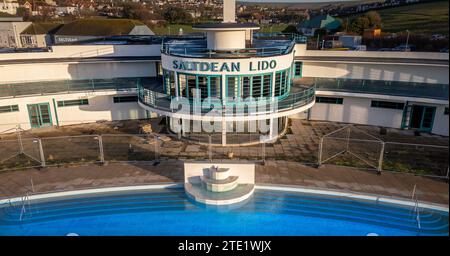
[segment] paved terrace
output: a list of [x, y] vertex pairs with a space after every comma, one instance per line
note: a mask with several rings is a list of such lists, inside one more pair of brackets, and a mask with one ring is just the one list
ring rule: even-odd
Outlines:
[[[449, 197], [448, 184], [444, 181], [402, 173], [394, 173], [384, 170], [381, 176], [372, 171], [332, 165], [322, 165], [319, 169], [305, 164], [317, 162], [318, 144], [321, 136], [336, 130], [346, 124], [298, 120], [292, 119], [288, 133], [276, 143], [266, 147], [266, 166], [257, 164], [256, 175], [257, 183], [294, 185], [328, 189], [335, 189], [399, 197], [410, 198], [414, 185], [417, 184], [419, 200], [448, 205]], [[66, 190], [97, 187], [133, 185], [163, 182], [178, 182], [183, 180], [182, 160], [191, 161], [195, 159], [208, 160], [207, 146], [193, 144], [185, 141], [169, 140], [162, 143], [160, 155], [163, 160], [159, 166], [152, 166], [154, 144], [132, 144], [141, 153], [137, 156], [128, 152], [131, 141], [124, 137], [119, 137], [117, 143], [112, 143], [105, 139], [106, 160], [111, 162], [104, 166], [92, 164], [86, 165], [80, 164], [70, 167], [49, 167], [41, 170], [31, 169], [0, 172], [0, 197], [20, 196], [31, 190], [31, 179], [33, 180], [35, 191], [40, 193], [58, 190]], [[97, 123], [68, 126], [33, 129], [29, 133], [41, 137], [89, 134], [136, 134], [143, 124], [149, 124], [148, 120], [135, 120], [133, 121]], [[415, 137], [412, 131], [388, 129], [386, 135], [380, 135], [379, 127], [358, 125], [357, 127], [385, 141], [391, 141], [448, 146], [448, 137], [425, 134]], [[446, 154], [444, 159], [430, 159], [425, 150], [419, 151], [412, 147], [413, 151], [405, 151], [401, 158], [392, 158], [392, 152], [385, 156], [385, 162], [390, 159], [397, 165], [391, 165], [390, 169], [400, 171], [401, 164], [410, 163], [425, 163], [425, 168], [434, 168], [446, 172], [448, 164]], [[80, 153], [92, 152], [92, 159], [97, 159], [98, 153], [97, 143], [92, 149], [84, 144], [71, 142], [65, 138], [47, 141], [48, 143], [55, 140], [44, 148], [48, 159], [52, 155], [64, 157], [79, 157]], [[261, 146], [249, 147], [213, 147], [213, 159], [228, 159], [227, 154], [231, 149], [235, 154], [235, 160], [246, 159], [252, 161], [260, 159], [261, 153]], [[164, 126], [158, 126], [160, 120], [150, 120], [154, 132], [163, 132]], [[0, 141], [10, 139], [11, 135], [0, 135]], [[128, 163], [111, 163], [115, 161], [133, 161]], [[135, 160], [145, 160], [151, 162], [132, 162]], [[63, 161], [59, 166], [67, 166], [68, 163]], [[430, 154], [435, 155], [437, 151], [430, 151]]]
[[[256, 183], [261, 184], [278, 184], [300, 186], [312, 188], [340, 190], [383, 195], [410, 199], [414, 184], [417, 184], [417, 193], [419, 201], [448, 205], [449, 201], [449, 192], [447, 183], [433, 179], [406, 174], [392, 173], [384, 173], [378, 176], [373, 172], [341, 167], [324, 165], [318, 169], [297, 163], [284, 161], [268, 161], [265, 166], [256, 164]], [[32, 169], [17, 171], [6, 171], [0, 173], [0, 198], [17, 196], [21, 196], [32, 190], [31, 181], [32, 178], [35, 192], [40, 193], [55, 191], [114, 186], [120, 186], [183, 181], [183, 162], [178, 160], [167, 160], [155, 166], [150, 162], [142, 163], [114, 163], [103, 166], [95, 165], [87, 165], [68, 167], [52, 167], [40, 170]]]

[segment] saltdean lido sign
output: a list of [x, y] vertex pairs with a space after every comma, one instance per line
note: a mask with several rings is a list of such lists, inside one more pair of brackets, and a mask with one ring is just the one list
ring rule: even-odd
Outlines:
[[[241, 63], [239, 62], [205, 62], [189, 61], [173, 60], [172, 65], [173, 69], [184, 71], [191, 71], [214, 72], [241, 72]], [[248, 70], [242, 70], [243, 71], [262, 71], [276, 68], [277, 64], [276, 60], [264, 60], [260, 61], [251, 61], [248, 66]]]

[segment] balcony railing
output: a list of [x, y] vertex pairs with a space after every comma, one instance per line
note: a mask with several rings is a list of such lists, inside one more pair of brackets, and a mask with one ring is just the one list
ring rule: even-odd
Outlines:
[[441, 100], [449, 100], [449, 84], [439, 84], [421, 83], [409, 82], [389, 81], [373, 80], [351, 79], [321, 78], [314, 78], [314, 84], [317, 90], [356, 93], [377, 94], [395, 96], [410, 97], [425, 98]]
[[[273, 37], [268, 40], [262, 40], [259, 44], [262, 47], [256, 47], [233, 50], [214, 50], [206, 48], [206, 41], [171, 41], [162, 44], [161, 51], [164, 54], [182, 57], [205, 58], [238, 58], [259, 57], [263, 57], [283, 55], [291, 53], [296, 43], [296, 39], [289, 37], [281, 39]], [[258, 43], [254, 44], [258, 45]]]
[[103, 91], [108, 90], [123, 91], [136, 90], [139, 83], [148, 84], [147, 80], [152, 82], [152, 78], [147, 78], [143, 77], [141, 78], [125, 78], [103, 79], [77, 80], [42, 81], [40, 82], [16, 83], [12, 84], [0, 84], [0, 98], [7, 97], [19, 97], [31, 95], [42, 95], [66, 93]]
[[[264, 104], [258, 103], [258, 100], [250, 101], [239, 100], [229, 103], [222, 104], [222, 115], [225, 116], [251, 115], [268, 114], [286, 111], [294, 109], [308, 105], [315, 100], [315, 87], [310, 87], [306, 88], [303, 88], [294, 93], [290, 93], [282, 98], [277, 98], [277, 105], [272, 104], [275, 101], [268, 101]], [[178, 99], [175, 97], [139, 86], [138, 91], [139, 101], [143, 104], [151, 108], [165, 112], [169, 112], [173, 113], [179, 111], [171, 108], [171, 101]], [[232, 108], [241, 106], [247, 108], [244, 113], [231, 113]], [[190, 104], [189, 114], [200, 113], [198, 112], [194, 112], [194, 105], [192, 100], [189, 100]], [[201, 115], [212, 111], [209, 108], [205, 109], [200, 109]], [[276, 109], [270, 109], [271, 106], [276, 107]]]
[[292, 33], [277, 33], [273, 32], [275, 33], [254, 33], [254, 39], [264, 40], [284, 39], [293, 40], [298, 44], [306, 44], [307, 42], [307, 37], [305, 36]]

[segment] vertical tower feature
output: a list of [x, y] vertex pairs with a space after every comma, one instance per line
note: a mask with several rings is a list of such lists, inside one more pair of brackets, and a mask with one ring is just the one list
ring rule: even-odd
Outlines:
[[251, 31], [259, 29], [259, 26], [253, 23], [237, 23], [235, 13], [235, 0], [223, 0], [223, 22], [221, 23], [198, 24], [193, 26], [193, 29], [206, 32], [207, 38], [207, 48], [211, 50], [236, 50], [245, 49], [247, 45], [251, 45], [253, 36]]
[[235, 0], [223, 0], [223, 22], [226, 23], [234, 23], [236, 22], [235, 11]]

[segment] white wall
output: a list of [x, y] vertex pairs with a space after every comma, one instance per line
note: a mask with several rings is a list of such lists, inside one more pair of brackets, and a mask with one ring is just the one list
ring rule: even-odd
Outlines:
[[207, 31], [207, 49], [223, 50], [244, 49], [245, 47], [245, 37], [246, 39], [245, 33], [245, 29], [240, 31]]
[[402, 110], [379, 108], [374, 108], [370, 107], [371, 103], [371, 99], [348, 97], [343, 97], [343, 105], [338, 104], [316, 103], [311, 109], [311, 120], [324, 120], [329, 121], [350, 123], [363, 124], [396, 128], [400, 128], [402, 119]]
[[113, 103], [113, 96], [120, 95], [128, 95], [131, 93], [118, 93], [114, 91], [106, 92], [64, 94], [40, 96], [36, 97], [28, 97], [5, 99], [0, 100], [0, 106], [13, 105], [17, 104], [20, 112], [0, 113], [0, 132], [13, 128], [19, 123], [23, 129], [31, 129], [27, 106], [28, 104], [49, 103], [50, 107], [53, 125], [57, 124], [56, 120], [55, 107], [53, 103], [53, 98], [56, 102], [62, 100], [72, 100], [86, 98], [89, 100], [89, 105], [73, 106], [60, 107], [56, 106], [60, 126], [65, 125], [94, 122], [100, 120], [120, 120], [146, 118], [145, 110], [139, 106], [137, 102], [125, 103]]
[[433, 83], [448, 84], [449, 82], [448, 66], [427, 66], [417, 65], [395, 64], [374, 64], [352, 63], [320, 62], [303, 61], [303, 77], [341, 78], [356, 79], [385, 80], [390, 81], [397, 81], [425, 83]]
[[444, 115], [444, 111], [445, 107], [449, 107], [448, 106], [440, 105], [442, 106], [437, 106], [433, 125], [432, 133], [441, 135], [445, 136], [449, 136], [449, 115]]
[[147, 77], [156, 76], [156, 66], [154, 61], [142, 61], [124, 62], [114, 61], [108, 62], [104, 61], [100, 61], [95, 63], [75, 62], [42, 63], [20, 64], [8, 64], [0, 65], [0, 84], [34, 81], [69, 80], [92, 79], [104, 79], [126, 77]]

